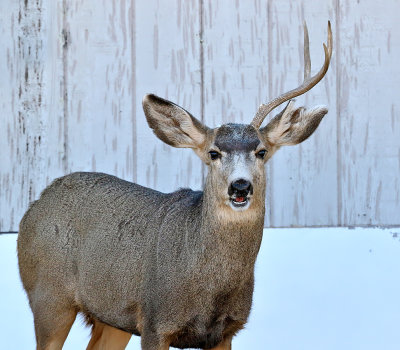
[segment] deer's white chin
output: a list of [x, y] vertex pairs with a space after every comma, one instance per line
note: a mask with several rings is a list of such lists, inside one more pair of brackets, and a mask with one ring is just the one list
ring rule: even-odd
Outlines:
[[250, 205], [250, 198], [246, 198], [245, 200], [241, 202], [237, 202], [233, 199], [230, 199], [229, 203], [232, 209], [236, 211], [244, 211], [248, 209]]

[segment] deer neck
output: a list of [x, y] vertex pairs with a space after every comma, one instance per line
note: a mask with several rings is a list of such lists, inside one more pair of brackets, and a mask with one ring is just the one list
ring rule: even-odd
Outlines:
[[261, 242], [265, 210], [265, 189], [259, 193], [253, 196], [251, 204], [247, 210], [241, 211], [235, 211], [225, 203], [217, 199], [214, 193], [211, 182], [207, 178], [202, 203], [201, 228], [204, 246], [208, 250], [219, 250], [221, 255], [231, 255], [235, 259], [243, 260], [242, 262], [248, 261], [253, 264], [257, 255]]

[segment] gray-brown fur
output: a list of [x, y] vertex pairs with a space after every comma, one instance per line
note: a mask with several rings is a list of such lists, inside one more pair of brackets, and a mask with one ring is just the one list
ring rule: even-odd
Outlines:
[[229, 153], [241, 151], [249, 153], [256, 150], [260, 142], [259, 136], [256, 129], [250, 125], [237, 124], [229, 123], [230, 124], [223, 125], [219, 128], [216, 134], [215, 145], [222, 151]]
[[[101, 336], [101, 329], [111, 326], [142, 337], [142, 350], [166, 349], [170, 346], [230, 349], [231, 339], [246, 323], [251, 307], [254, 282], [254, 265], [261, 242], [265, 209], [265, 175], [264, 164], [282, 144], [293, 144], [302, 141], [300, 133], [289, 137], [276, 118], [269, 127], [259, 130], [250, 125], [230, 124], [214, 129], [209, 129], [180, 107], [153, 95], [144, 98], [144, 108], [149, 125], [160, 139], [175, 147], [191, 147], [209, 167], [204, 192], [182, 189], [168, 195], [102, 173], [74, 173], [58, 179], [43, 191], [39, 200], [34, 202], [21, 221], [18, 242], [18, 253], [21, 278], [34, 315], [38, 349], [60, 349], [77, 312], [82, 312], [100, 331], [94, 333], [90, 348]], [[252, 185], [252, 192], [248, 194], [246, 209], [235, 209], [228, 191], [232, 174], [246, 174]], [[318, 124], [305, 122], [308, 135], [313, 132]], [[210, 160], [210, 149], [222, 154], [218, 160]], [[256, 153], [263, 149], [268, 151], [263, 159]], [[312, 114], [326, 114], [326, 109], [317, 109]], [[284, 142], [276, 142], [281, 133]]]

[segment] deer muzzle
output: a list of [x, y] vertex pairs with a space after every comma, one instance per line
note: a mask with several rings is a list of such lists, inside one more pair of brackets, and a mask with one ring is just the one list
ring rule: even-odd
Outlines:
[[253, 193], [253, 186], [249, 180], [243, 179], [239, 179], [232, 182], [229, 187], [228, 192], [230, 199], [231, 204], [234, 209], [241, 208], [246, 208], [249, 204], [250, 197]]

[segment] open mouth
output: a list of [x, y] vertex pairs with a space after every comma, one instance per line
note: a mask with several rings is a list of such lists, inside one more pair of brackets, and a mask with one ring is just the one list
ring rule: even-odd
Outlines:
[[248, 204], [249, 200], [247, 196], [234, 196], [236, 197], [231, 197], [230, 200], [232, 205], [237, 208], [245, 207]]
[[250, 181], [243, 179], [239, 179], [232, 182], [231, 183], [228, 189], [229, 200], [231, 208], [237, 211], [241, 211], [245, 210], [249, 207], [252, 194], [253, 194], [253, 187]]

